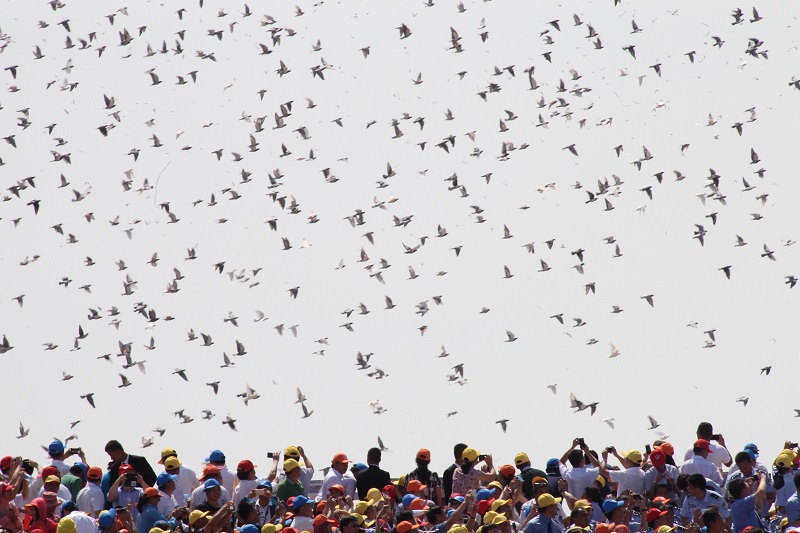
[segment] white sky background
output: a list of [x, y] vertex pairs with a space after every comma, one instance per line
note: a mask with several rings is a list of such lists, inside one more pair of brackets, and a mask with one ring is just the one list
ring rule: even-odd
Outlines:
[[[755, 440], [770, 459], [797, 430], [791, 397], [797, 342], [797, 292], [784, 284], [786, 275], [799, 275], [797, 237], [795, 127], [800, 116], [800, 93], [788, 85], [798, 72], [797, 5], [759, 6], [762, 21], [732, 26], [732, 2], [584, 3], [466, 2], [464, 14], [451, 2], [298, 2], [304, 14], [296, 17], [292, 3], [251, 4], [252, 17], [230, 2], [129, 4], [111, 26], [106, 17], [125, 4], [74, 0], [55, 12], [46, 2], [2, 2], [2, 33], [9, 37], [0, 64], [18, 65], [16, 80], [4, 69], [0, 136], [15, 135], [16, 149], [0, 140], [2, 189], [32, 175], [36, 185], [0, 204], [3, 284], [0, 288], [0, 331], [15, 348], [1, 356], [8, 411], [2, 423], [2, 453], [42, 458], [38, 445], [68, 434], [71, 420], [91, 463], [105, 465], [104, 443], [115, 437], [133, 454], [155, 426], [168, 430], [145, 454], [155, 463], [161, 447], [173, 447], [194, 466], [213, 448], [223, 448], [231, 463], [251, 457], [266, 474], [266, 451], [300, 443], [320, 468], [336, 450], [362, 461], [379, 434], [393, 452], [383, 463], [396, 476], [411, 468], [417, 447], [429, 447], [439, 472], [448, 465], [453, 444], [462, 440], [506, 463], [522, 448], [540, 465], [580, 434], [594, 447], [641, 448], [656, 437], [646, 418], [652, 414], [679, 450], [692, 442], [697, 421], [709, 419], [734, 451]], [[134, 342], [133, 359], [146, 361], [147, 375], [96, 358], [117, 351], [117, 341]], [[390, 262], [383, 286], [356, 262], [363, 247], [376, 267], [382, 257]], [[390, 376], [378, 382], [353, 366], [359, 349]], [[700, 203], [711, 167], [718, 173], [727, 207], [710, 198]], [[615, 174], [625, 183], [588, 205], [586, 191]], [[266, 116], [258, 153], [247, 152], [253, 124], [239, 118]], [[145, 56], [147, 45], [173, 47], [179, 30], [185, 30], [184, 52]], [[297, 199], [301, 212], [293, 216], [265, 195], [271, 190]], [[569, 393], [599, 405], [595, 417], [569, 410]], [[248, 349], [233, 368], [218, 368], [238, 338]], [[132, 307], [142, 301], [162, 318], [152, 329]], [[285, 128], [274, 130], [273, 114], [287, 101], [294, 101]], [[750, 36], [762, 39], [770, 59], [744, 54]], [[231, 281], [212, 267], [225, 260], [225, 272], [247, 269], [250, 282]], [[456, 363], [463, 363], [468, 384], [462, 387], [445, 380]], [[190, 328], [213, 336], [211, 348], [185, 341]], [[184, 274], [178, 294], [164, 294], [174, 266]], [[314, 415], [303, 421], [294, 394], [300, 386]], [[248, 383], [262, 395], [247, 408], [237, 396]], [[502, 141], [531, 146], [498, 161]], [[277, 27], [296, 31], [273, 47], [268, 29]], [[103, 94], [115, 97], [119, 124], [104, 110]], [[448, 50], [451, 26], [460, 33], [463, 53]], [[268, 189], [267, 174], [278, 167], [284, 176], [278, 189]], [[121, 296], [126, 273], [139, 283], [133, 296]], [[458, 140], [448, 155], [435, 145], [451, 133]], [[572, 270], [579, 247], [585, 249], [585, 275]], [[79, 240], [73, 245], [49, 227], [59, 223]], [[51, 161], [50, 149], [71, 154], [72, 165]], [[365, 210], [365, 225], [354, 228], [343, 218]], [[561, 78], [568, 89], [592, 88], [582, 96], [555, 91]], [[708, 230], [704, 248], [692, 237], [696, 223]], [[371, 310], [366, 316], [340, 314], [362, 302]], [[447, 189], [454, 172], [470, 197]], [[105, 315], [113, 305], [121, 312], [118, 332]], [[605, 48], [595, 51], [586, 24], [596, 29]], [[491, 82], [503, 87], [483, 101], [477, 94]], [[30, 108], [30, 128], [15, 126], [23, 108]], [[171, 414], [180, 408], [196, 420], [184, 426]], [[414, 217], [406, 228], [394, 228], [391, 215]], [[524, 69], [532, 66], [540, 89], [530, 90]], [[377, 189], [388, 161], [398, 174]], [[160, 203], [167, 201], [180, 222], [170, 225]], [[431, 237], [414, 255], [402, 253], [422, 236]], [[79, 324], [90, 335], [70, 352]], [[299, 324], [297, 339], [272, 328]], [[220, 423], [228, 413], [238, 421], [236, 434]], [[19, 420], [31, 431], [25, 440], [14, 440]], [[368, 403], [379, 398], [387, 413], [372, 415]], [[421, 319], [413, 306], [425, 299], [432, 309]], [[326, 184], [320, 171], [328, 166], [340, 181]], [[399, 199], [385, 210], [370, 207], [392, 195]], [[505, 109], [519, 116], [499, 133]], [[118, 46], [123, 27], [135, 38], [129, 46]], [[477, 224], [470, 205], [484, 208], [485, 223]], [[703, 349], [711, 328], [716, 328], [716, 348]], [[98, 35], [87, 51], [78, 48], [90, 31]], [[537, 108], [562, 96], [569, 107]], [[404, 22], [413, 34], [402, 41], [395, 28]], [[103, 320], [88, 321], [88, 308], [102, 309]], [[174, 84], [195, 69], [198, 83]], [[654, 154], [637, 172], [644, 145]], [[423, 131], [402, 114], [426, 118]], [[764, 243], [775, 252], [775, 263], [761, 256]], [[281, 59], [292, 72], [281, 78], [275, 73]], [[223, 322], [229, 311], [239, 317], [239, 328]], [[478, 27], [484, 17], [489, 39], [482, 44]], [[97, 410], [78, 396], [94, 391]], [[325, 59], [324, 81], [310, 74]], [[163, 83], [152, 87], [147, 70], [154, 69]], [[602, 240], [615, 235], [623, 256]], [[116, 127], [104, 138], [96, 128], [113, 122]], [[188, 247], [196, 247], [198, 260], [184, 261]], [[133, 170], [132, 192], [119, 184]], [[222, 380], [218, 397], [204, 383]], [[275, 17], [275, 26], [259, 25], [265, 13]], [[215, 54], [216, 62], [196, 57], [197, 50]], [[252, 182], [240, 184], [242, 168], [252, 173]], [[72, 91], [58, 90], [63, 81], [80, 84]], [[119, 371], [134, 384], [120, 390]], [[405, 135], [393, 140], [394, 117]], [[170, 372], [186, 368], [189, 384]], [[201, 419], [203, 408], [217, 414], [211, 422]], [[42, 257], [25, 267], [19, 263], [35, 253]], [[493, 71], [513, 64], [516, 76]], [[588, 282], [596, 282], [597, 294], [584, 295]], [[510, 418], [507, 435], [494, 422]], [[584, 318], [587, 326], [572, 328], [572, 317]], [[270, 319], [253, 324], [256, 308]], [[142, 150], [138, 162], [126, 154], [134, 147]], [[91, 194], [74, 203], [72, 189]], [[541, 112], [550, 128], [534, 127]], [[308, 127], [309, 141], [291, 130]], [[621, 47], [636, 44], [636, 60]], [[732, 264], [732, 280], [717, 269]], [[450, 234], [434, 239], [438, 223]], [[67, 289], [57, 284], [64, 275], [73, 280]], [[41, 200], [38, 216], [26, 202]], [[398, 307], [383, 310], [386, 294]], [[639, 298], [653, 293], [654, 309]], [[756, 189], [743, 193], [742, 176]], [[561, 149], [574, 142], [580, 156]], [[622, 354], [609, 360], [611, 342]], [[548, 317], [563, 312], [565, 326]], [[507, 328], [520, 339], [505, 343]], [[651, 185], [653, 201], [638, 189]], [[648, 66], [661, 62], [662, 78]], [[750, 165], [751, 147], [762, 160]], [[58, 189], [60, 172], [71, 184]], [[553, 270], [538, 273], [543, 258]], [[264, 222], [277, 217], [277, 233]], [[374, 231], [374, 247], [361, 235]], [[352, 320], [355, 333], [338, 327]], [[261, 42], [274, 52], [259, 56]], [[242, 195], [232, 202], [226, 186]], [[735, 248], [737, 233], [749, 244]], [[745, 123], [742, 137], [730, 126]], [[206, 33], [223, 29], [222, 41]], [[68, 34], [77, 47], [63, 49]], [[280, 158], [282, 142], [293, 154]], [[451, 356], [437, 358], [442, 343]], [[632, 18], [643, 30], [631, 35]], [[505, 264], [515, 277], [502, 280]], [[286, 290], [299, 285], [297, 301]], [[46, 57], [34, 61], [36, 44]], [[157, 349], [143, 349], [153, 335]], [[614, 431], [600, 420], [614, 417]], [[165, 146], [151, 147], [153, 133]], [[573, 11], [585, 22], [573, 27]], [[157, 268], [146, 263], [158, 251]], [[506, 224], [514, 238], [501, 239]], [[558, 18], [561, 32], [546, 24]], [[714, 34], [726, 43], [712, 48]], [[70, 33], [57, 23], [69, 18]], [[420, 278], [407, 280], [412, 265]], [[91, 282], [91, 295], [77, 288]], [[76, 377], [62, 383], [62, 370]], [[569, 68], [583, 76], [571, 82]], [[545, 387], [558, 382], [557, 396]], [[522, 245], [535, 242], [533, 256]], [[606, 197], [615, 210], [603, 212]]]

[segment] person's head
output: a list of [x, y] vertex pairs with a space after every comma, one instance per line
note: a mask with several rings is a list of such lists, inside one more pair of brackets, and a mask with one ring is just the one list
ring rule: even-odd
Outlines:
[[579, 449], [574, 449], [569, 452], [568, 456], [568, 460], [570, 464], [573, 468], [577, 468], [585, 466], [585, 459], [583, 451]]
[[144, 490], [137, 503], [137, 510], [141, 513], [146, 506], [149, 505], [157, 506], [161, 496], [157, 488], [153, 487], [149, 487]]
[[96, 466], [93, 466], [88, 469], [86, 476], [87, 482], [95, 484], [100, 484], [103, 474], [102, 469]]
[[499, 479], [501, 483], [505, 488], [515, 476], [516, 475], [516, 471], [513, 465], [509, 464], [501, 465], [497, 470], [499, 475]]
[[463, 460], [462, 454], [465, 449], [468, 448], [468, 445], [463, 443], [459, 443], [455, 445], [453, 450], [454, 454], [454, 459], [456, 464], [462, 464]]
[[101, 512], [97, 520], [100, 531], [107, 533], [116, 533], [120, 530], [117, 521], [117, 511], [113, 508], [106, 511]]
[[426, 512], [426, 516], [428, 523], [434, 526], [446, 521], [447, 517], [446, 512], [444, 507], [436, 505], [434, 505]]
[[157, 488], [166, 494], [171, 495], [177, 487], [177, 476], [167, 472], [163, 472], [157, 476], [156, 484]]
[[713, 432], [713, 427], [711, 423], [707, 422], [702, 422], [698, 425], [696, 433], [697, 439], [712, 440]]
[[735, 500], [746, 497], [750, 495], [752, 491], [751, 486], [746, 480], [746, 478], [738, 477], [728, 484], [728, 490], [731, 497]]
[[[83, 466], [82, 468], [83, 463], [76, 463], [69, 468], [69, 473], [77, 477], [82, 480], [84, 480], [87, 478], [85, 476], [87, 472], [85, 472]], [[88, 467], [87, 468], [88, 471]]]
[[647, 510], [645, 517], [649, 528], [655, 531], [662, 525], [669, 525], [672, 523], [669, 519], [669, 515], [670, 513], [666, 505], [657, 503]]
[[173, 456], [166, 459], [164, 463], [165, 471], [170, 474], [176, 476], [180, 473], [181, 465], [181, 461], [177, 457]]
[[294, 499], [291, 506], [292, 507], [292, 511], [296, 516], [311, 517], [313, 513], [313, 500], [309, 500], [306, 496], [302, 495], [297, 495]]
[[301, 477], [302, 471], [297, 461], [293, 459], [289, 459], [284, 461], [283, 467], [287, 479], [294, 483]]
[[358, 519], [351, 515], [347, 515], [340, 519], [339, 524], [339, 530], [343, 533], [356, 533], [359, 528]]
[[607, 518], [608, 522], [615, 523], [619, 523], [623, 521], [625, 513], [625, 501], [619, 500], [607, 499], [602, 502], [601, 506], [604, 516]]
[[669, 485], [664, 483], [660, 483], [653, 486], [653, 498], [658, 497], [667, 498], [669, 497], [670, 489]]
[[237, 468], [237, 478], [240, 480], [252, 480], [256, 479], [255, 467], [258, 465], [254, 465], [251, 460], [243, 460], [238, 463]]
[[554, 497], [548, 493], [538, 496], [537, 502], [539, 513], [551, 519], [558, 515], [558, 505], [562, 499]]
[[723, 530], [724, 526], [724, 521], [718, 509], [714, 507], [704, 510], [702, 517], [703, 523], [709, 532], [718, 532]]
[[691, 495], [695, 497], [701, 501], [705, 495], [706, 489], [706, 481], [705, 477], [701, 474], [698, 473], [689, 475], [687, 479], [687, 486], [686, 491]]
[[519, 452], [515, 455], [514, 462], [515, 466], [521, 471], [532, 465], [528, 456], [525, 452]]
[[753, 460], [750, 452], [746, 451], [741, 451], [736, 454], [734, 459], [736, 464], [741, 472], [746, 476], [750, 476], [753, 472]]
[[693, 453], [698, 456], [702, 456], [703, 458], [707, 458], [708, 454], [713, 452], [710, 451], [710, 444], [708, 440], [704, 439], [697, 439], [693, 445]]
[[[221, 471], [220, 467], [211, 464], [207, 464], [203, 469], [200, 476], [199, 480], [202, 482], [213, 479], [221, 483]], [[173, 470], [167, 469], [167, 472], [174, 474]], [[171, 457], [168, 461], [172, 461]]]
[[212, 504], [216, 505], [222, 493], [222, 489], [220, 483], [215, 479], [208, 479], [203, 486], [203, 491], [206, 497], [206, 501]]
[[212, 451], [206, 459], [206, 462], [218, 466], [224, 466], [226, 459], [225, 455], [222, 451], [217, 449]]
[[378, 465], [381, 461], [382, 453], [380, 449], [373, 447], [368, 450], [367, 455], [367, 465]]
[[427, 485], [424, 485], [421, 481], [417, 480], [412, 480], [407, 482], [406, 487], [406, 494], [412, 494], [418, 497], [425, 497], [425, 489], [427, 489]]
[[431, 460], [431, 455], [429, 449], [421, 448], [417, 453], [415, 459], [417, 466], [420, 471], [427, 471]]
[[172, 448], [164, 448], [161, 452], [160, 460], [157, 463], [163, 465], [168, 458], [173, 457], [177, 457], [178, 455], [176, 450]]
[[331, 462], [331, 467], [340, 474], [344, 474], [347, 470], [351, 462], [345, 453], [339, 452], [334, 455]]
[[58, 492], [61, 482], [60, 478], [56, 475], [48, 475], [44, 480], [43, 486], [45, 491], [50, 491], [56, 493]]
[[582, 506], [578, 507], [577, 504], [574, 508], [570, 516], [570, 520], [573, 525], [583, 528], [590, 526], [590, 516], [589, 511], [591, 511], [591, 503], [585, 500], [578, 500], [579, 502], [582, 501], [589, 505], [588, 507]]
[[65, 452], [65, 447], [62, 441], [55, 439], [48, 447], [48, 455], [53, 459], [63, 459]]
[[622, 459], [622, 463], [625, 468], [640, 467], [643, 459], [641, 452], [637, 450], [630, 450], [621, 452]]
[[190, 527], [194, 530], [198, 530], [204, 528], [208, 524], [209, 520], [208, 516], [210, 512], [206, 511], [194, 510], [189, 514], [189, 521]]
[[113, 462], [120, 463], [127, 458], [127, 454], [124, 450], [120, 442], [116, 440], [111, 440], [107, 442], [105, 447], [105, 451]]
[[259, 513], [252, 501], [247, 498], [242, 499], [237, 507], [237, 515], [241, 523], [246, 524], [259, 524]]

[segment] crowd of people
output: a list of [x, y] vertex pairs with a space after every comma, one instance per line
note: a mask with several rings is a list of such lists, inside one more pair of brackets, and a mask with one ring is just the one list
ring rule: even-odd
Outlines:
[[300, 445], [266, 455], [272, 463], [266, 476], [258, 477], [253, 461], [243, 458], [232, 471], [222, 450], [212, 450], [199, 473], [181, 462], [176, 449], [161, 450], [157, 474], [146, 458], [129, 454], [113, 439], [104, 446], [110, 460], [106, 469], [89, 465], [80, 447], [67, 449], [58, 439], [50, 444], [48, 465], [9, 455], [0, 459], [0, 533], [304, 533], [415, 533], [419, 531], [443, 533], [673, 533], [678, 530], [693, 533], [800, 533], [800, 457], [796, 443], [787, 441], [772, 462], [762, 462], [757, 444], [749, 443], [733, 455], [708, 422], [697, 426], [697, 439], [680, 459], [670, 442], [657, 441], [641, 450], [618, 450], [610, 445], [597, 453], [581, 438], [574, 438], [561, 456], [549, 459], [542, 470], [532, 465], [526, 452], [518, 452], [510, 463], [497, 466], [493, 457], [463, 443], [454, 445], [454, 462], [439, 475], [431, 469], [431, 451], [417, 450], [414, 469], [396, 479], [380, 467], [381, 449], [369, 449], [365, 463], [353, 463], [345, 453], [336, 453], [323, 471], [325, 476], [317, 491], [310, 490], [315, 468]]

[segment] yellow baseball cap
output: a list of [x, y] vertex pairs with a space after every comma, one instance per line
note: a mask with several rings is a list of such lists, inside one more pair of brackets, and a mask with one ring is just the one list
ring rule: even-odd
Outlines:
[[169, 448], [164, 448], [161, 452], [161, 457], [159, 461], [158, 460], [158, 464], [165, 464], [165, 460], [170, 457], [177, 457], [177, 453], [175, 449]]
[[462, 460], [472, 462], [476, 460], [480, 454], [476, 449], [467, 447], [462, 453]]
[[524, 452], [520, 452], [515, 455], [514, 461], [516, 466], [518, 466], [522, 464], [530, 462], [528, 455]]
[[288, 459], [284, 461], [283, 468], [285, 472], [289, 472], [299, 467], [299, 462], [294, 459]]

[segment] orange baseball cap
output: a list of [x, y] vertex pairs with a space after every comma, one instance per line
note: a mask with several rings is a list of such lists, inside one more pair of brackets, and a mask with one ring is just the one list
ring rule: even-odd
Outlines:
[[332, 463], [349, 463], [351, 462], [348, 458], [346, 454], [342, 452], [338, 452], [340, 453], [337, 453], [333, 456]]
[[422, 448], [417, 452], [416, 459], [421, 459], [426, 461], [430, 461], [431, 459], [430, 451], [428, 449]]
[[409, 492], [424, 491], [427, 487], [427, 485], [422, 484], [422, 482], [418, 480], [412, 480], [407, 483], [406, 487], [406, 491]]

